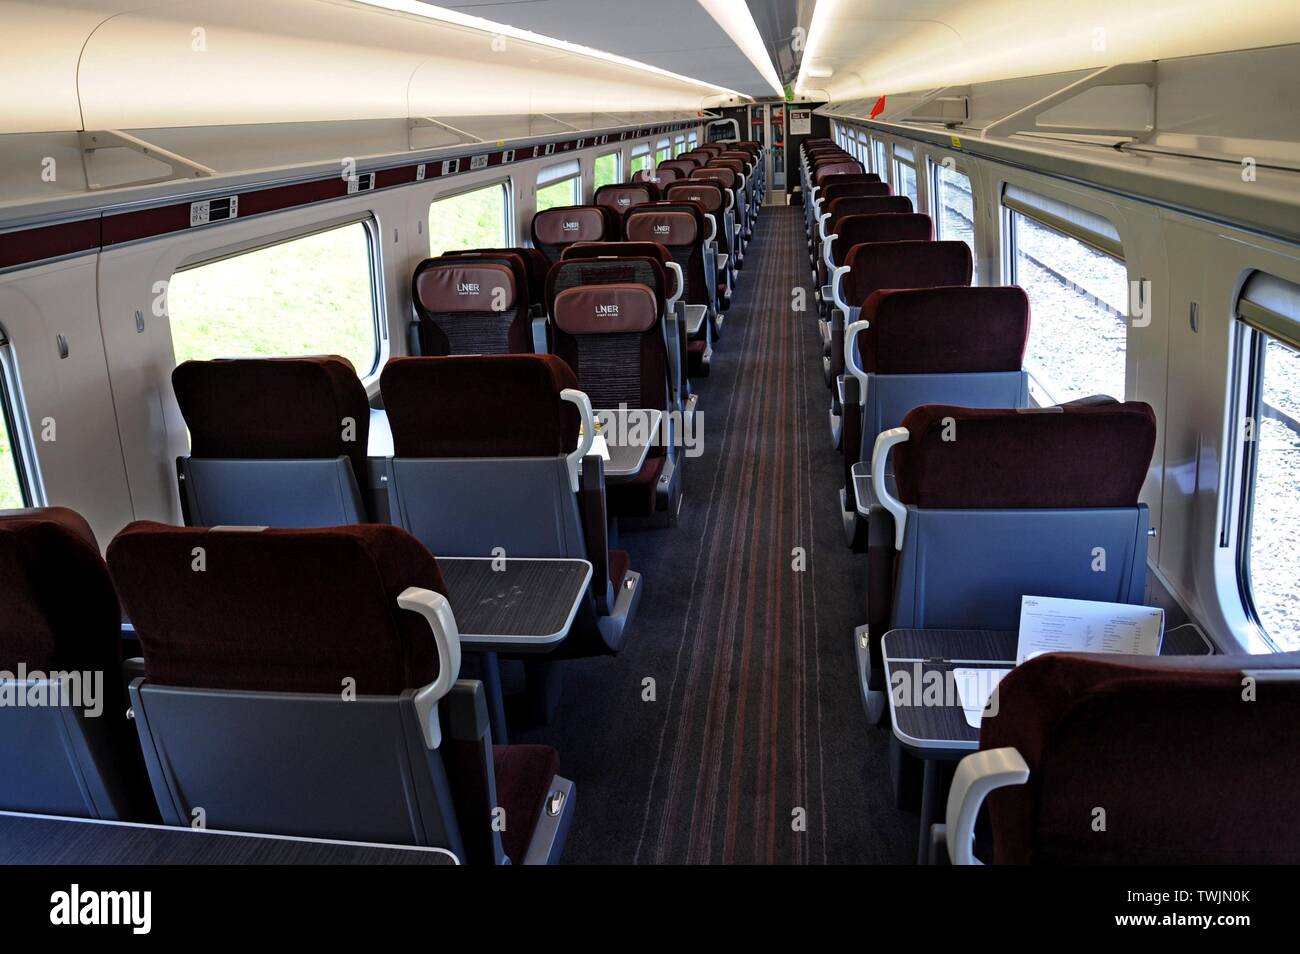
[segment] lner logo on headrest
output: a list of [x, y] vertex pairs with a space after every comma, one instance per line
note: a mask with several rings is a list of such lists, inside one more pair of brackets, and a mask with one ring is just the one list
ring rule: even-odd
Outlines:
[[579, 222], [575, 221], [569, 222], [568, 220], [561, 223], [562, 232], [574, 232], [579, 230], [580, 226]]
[[474, 282], [459, 282], [457, 286], [458, 295], [463, 296], [480, 294], [480, 283]]
[[595, 306], [595, 317], [619, 317], [619, 307], [617, 303], [612, 304], [599, 304]]
[[630, 206], [631, 202], [630, 196], [622, 196], [617, 198], [616, 204], [620, 206]]
[[662, 234], [667, 235], [672, 233], [672, 227], [668, 224], [656, 224], [653, 228], [653, 234]]

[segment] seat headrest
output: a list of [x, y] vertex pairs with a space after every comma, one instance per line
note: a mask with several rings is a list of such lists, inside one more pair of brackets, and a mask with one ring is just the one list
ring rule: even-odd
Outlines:
[[120, 531], [108, 548], [108, 567], [142, 644], [147, 679], [165, 685], [233, 690], [340, 693], [350, 678], [357, 694], [396, 694], [432, 683], [438, 676], [437, 650], [427, 623], [420, 615], [398, 608], [396, 597], [411, 585], [448, 594], [435, 559], [416, 539], [396, 526], [380, 524], [297, 530], [181, 528], [140, 520]]
[[707, 214], [719, 211], [725, 202], [721, 186], [715, 183], [692, 179], [672, 184], [668, 187], [666, 198], [673, 202], [690, 201], [699, 203]]
[[913, 214], [913, 206], [910, 197], [876, 194], [869, 195], [837, 196], [822, 206], [824, 212], [831, 215], [828, 225], [828, 233], [834, 233], [836, 228], [843, 219], [851, 215], [902, 214]]
[[21, 663], [30, 671], [102, 671], [107, 679], [114, 679], [118, 665], [121, 615], [117, 597], [92, 532], [82, 516], [64, 507], [0, 511], [0, 659], [0, 669], [14, 674]]
[[534, 214], [532, 225], [533, 241], [539, 245], [559, 246], [581, 241], [599, 241], [613, 236], [607, 227], [612, 210], [599, 206], [587, 206], [581, 205], [551, 209]]
[[559, 397], [564, 389], [578, 389], [577, 379], [567, 364], [553, 355], [524, 355], [520, 354], [392, 358], [381, 375], [381, 389], [392, 435], [395, 456], [411, 458], [547, 457], [567, 454], [577, 446], [579, 415], [575, 406]]
[[546, 255], [538, 249], [529, 247], [514, 247], [510, 248], [457, 250], [444, 252], [440, 257], [444, 259], [453, 257], [458, 258], [518, 259], [522, 263], [523, 271], [522, 286], [526, 285], [528, 289], [528, 298], [530, 302], [539, 301], [543, 294], [546, 274], [550, 266], [550, 262]]
[[709, 163], [709, 167], [714, 168], [721, 168], [731, 170], [734, 175], [738, 176], [744, 173], [745, 165], [740, 159], [730, 159], [723, 157], [717, 157]]
[[[418, 266], [414, 275], [413, 294], [417, 309], [423, 318], [432, 315], [482, 313], [500, 314], [515, 310], [520, 290], [517, 285], [518, 273], [508, 264], [454, 257], [450, 259], [428, 259]], [[522, 272], [522, 259], [516, 259]]]
[[[953, 240], [937, 241], [909, 240], [855, 245], [848, 249], [847, 263], [852, 269], [845, 277], [842, 290], [844, 301], [850, 305], [864, 302], [868, 296], [879, 289], [969, 285], [972, 272], [972, 260], [969, 247], [963, 241]], [[840, 248], [840, 239], [835, 244], [835, 248]]]
[[684, 160], [680, 158], [666, 160], [659, 163], [657, 167], [659, 171], [671, 170], [677, 173], [679, 178], [688, 178], [693, 172], [697, 164], [689, 160]]
[[707, 166], [695, 171], [693, 178], [697, 180], [712, 180], [720, 182], [724, 188], [733, 189], [736, 183], [736, 172], [728, 168]]
[[[660, 311], [667, 300], [669, 288], [665, 260], [672, 261], [668, 249], [655, 243], [622, 242], [580, 246], [580, 251], [556, 264], [548, 277], [546, 302], [548, 313], [554, 316], [555, 299], [563, 290], [588, 285], [639, 284], [651, 289]], [[595, 249], [614, 249], [603, 254], [583, 254]], [[645, 254], [635, 254], [633, 250], [643, 250]]]
[[664, 265], [674, 259], [662, 244], [655, 242], [614, 241], [595, 243], [580, 243], [566, 248], [561, 257], [562, 262], [577, 260], [613, 258], [637, 258], [646, 257], [655, 259]]
[[1156, 418], [1150, 406], [1141, 402], [1113, 403], [1101, 405], [1068, 405], [1039, 409], [981, 409], [944, 405], [925, 405], [908, 412], [901, 425], [909, 430], [909, 439], [894, 449], [894, 465], [900, 501], [922, 507], [942, 509], [984, 509], [1103, 508], [1136, 506], [1151, 460], [1156, 438]]
[[889, 184], [878, 181], [868, 180], [864, 176], [850, 175], [842, 175], [823, 180], [819, 190], [819, 200], [823, 205], [838, 198], [854, 196], [862, 197], [887, 196], [894, 194]]
[[[625, 219], [625, 234], [629, 241], [655, 242], [667, 246], [689, 246], [699, 243], [703, 239], [702, 216], [698, 206], [681, 204], [668, 208], [657, 204], [637, 208], [631, 211]], [[691, 208], [696, 212], [692, 216]]]
[[610, 184], [599, 187], [596, 191], [594, 200], [597, 205], [612, 208], [621, 214], [636, 205], [654, 201], [658, 198], [657, 189], [651, 184], [634, 182]]
[[613, 283], [596, 285], [583, 285], [565, 289], [556, 295], [551, 313], [557, 327], [567, 334], [578, 335], [645, 332], [655, 327], [659, 317], [659, 305], [653, 290], [642, 284]]
[[[1244, 673], [1300, 669], [1300, 652], [1283, 654], [1145, 657], [1051, 653], [1030, 660], [1012, 670], [998, 686], [997, 715], [986, 715], [980, 729], [980, 749], [1015, 747], [1030, 768], [1028, 783], [992, 792], [988, 801], [996, 863], [1225, 864], [1300, 863], [1300, 828], [1278, 823], [1277, 806], [1293, 800], [1300, 747], [1294, 728], [1300, 718], [1300, 681], [1258, 682], [1258, 699], [1243, 703]], [[1108, 831], [1100, 837], [1089, 824], [1096, 806], [1106, 807]], [[1193, 775], [1211, 784], [1188, 784]]]
[[326, 459], [349, 456], [360, 479], [365, 467], [370, 409], [366, 391], [348, 360], [338, 356], [298, 358], [228, 359], [184, 362], [172, 371], [173, 390], [191, 436], [191, 453], [196, 458], [259, 459]]
[[861, 244], [916, 240], [930, 240], [933, 236], [933, 222], [927, 214], [910, 212], [906, 213], [873, 213], [846, 215], [837, 222], [836, 232], [839, 236], [834, 245], [835, 257], [839, 262], [849, 264], [850, 249]]
[[856, 335], [864, 371], [882, 374], [945, 373], [1015, 371], [1021, 369], [1030, 325], [1029, 298], [1019, 286], [955, 287], [885, 290], [873, 292], [864, 303], [861, 316], [870, 326]]
[[820, 186], [831, 176], [846, 173], [863, 174], [863, 166], [855, 160], [840, 160], [836, 161], [821, 162], [814, 168], [814, 182]]

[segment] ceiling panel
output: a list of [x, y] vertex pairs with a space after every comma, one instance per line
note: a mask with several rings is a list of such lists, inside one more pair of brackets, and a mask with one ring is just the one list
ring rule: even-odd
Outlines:
[[756, 97], [771, 97], [772, 90], [749, 60], [697, 0], [501, 0], [452, 0], [434, 5], [622, 56]]

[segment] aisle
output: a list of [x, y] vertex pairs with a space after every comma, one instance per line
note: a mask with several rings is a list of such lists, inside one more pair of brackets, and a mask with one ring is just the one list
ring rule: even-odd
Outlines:
[[[915, 819], [894, 810], [889, 793], [886, 732], [865, 725], [854, 677], [850, 633], [863, 616], [860, 589], [866, 558], [852, 555], [843, 543], [836, 503], [837, 458], [829, 442], [818, 344], [799, 208], [765, 208], [708, 378], [700, 382], [704, 455], [686, 462], [686, 495], [678, 527], [625, 533], [622, 541], [646, 584], [627, 647], [619, 657], [568, 663], [559, 716], [551, 726], [516, 735], [515, 741], [546, 741], [560, 749], [562, 772], [578, 785], [578, 810], [564, 860], [593, 863], [838, 863], [911, 862], [915, 844]], [[793, 313], [794, 289], [802, 286], [809, 310]]]

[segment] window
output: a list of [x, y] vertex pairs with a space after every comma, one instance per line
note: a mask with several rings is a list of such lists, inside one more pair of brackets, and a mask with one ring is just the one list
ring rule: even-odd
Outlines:
[[688, 144], [691, 151], [695, 150], [698, 144], [698, 134], [695, 132], [691, 132], [688, 137]]
[[0, 327], [0, 510], [30, 506], [32, 501], [27, 491], [27, 483], [20, 447], [16, 438], [19, 433], [19, 418], [15, 411], [15, 403], [11, 401], [10, 374], [12, 367], [10, 363], [9, 345], [3, 329]]
[[630, 165], [631, 166], [630, 173], [631, 174], [652, 168], [653, 162], [649, 145], [643, 145], [633, 149]]
[[1245, 439], [1241, 569], [1243, 592], [1268, 641], [1276, 651], [1300, 651], [1300, 594], [1295, 585], [1300, 576], [1300, 549], [1295, 532], [1300, 523], [1300, 287], [1257, 271], [1246, 284], [1237, 311], [1243, 323], [1242, 340], [1249, 358], [1249, 397], [1241, 436]]
[[1098, 216], [1008, 185], [1003, 200], [1009, 212], [1012, 281], [1024, 287], [1034, 310], [1025, 362], [1036, 388], [1036, 397], [1044, 403], [1058, 403], [1093, 394], [1106, 394], [1123, 401], [1125, 386], [1125, 361], [1129, 284], [1118, 235], [1111, 223]]
[[667, 138], [659, 141], [656, 147], [656, 162], [661, 162], [671, 158], [672, 154], [671, 149], [671, 142]]
[[894, 182], [896, 194], [906, 196], [911, 199], [914, 210], [918, 212], [923, 211], [920, 205], [916, 169], [911, 161], [912, 157], [911, 153], [895, 146], [895, 177]]
[[594, 164], [594, 174], [593, 189], [597, 189], [606, 184], [616, 183], [620, 181], [620, 153], [614, 152], [606, 155], [597, 157]]
[[428, 216], [429, 247], [431, 257], [445, 252], [479, 248], [497, 248], [510, 246], [510, 226], [508, 188], [504, 182], [495, 185], [437, 199], [431, 203]]
[[363, 377], [375, 370], [380, 355], [378, 309], [371, 235], [367, 223], [355, 222], [185, 269], [172, 276], [166, 298], [176, 361], [237, 356], [291, 356], [337, 354], [347, 357]]
[[540, 212], [553, 208], [580, 204], [581, 168], [577, 159], [546, 168], [538, 175], [536, 197], [536, 211]]
[[675, 139], [674, 151], [673, 153], [674, 157], [679, 156], [686, 151], [685, 136], [677, 136]]
[[950, 164], [932, 163], [933, 192], [935, 199], [937, 238], [945, 240], [961, 240], [971, 248], [972, 258], [976, 268], [973, 284], [978, 284], [978, 260], [976, 253], [974, 230], [974, 202], [970, 179]]
[[873, 164], [873, 171], [880, 176], [881, 180], [886, 182], [890, 182], [891, 178], [888, 171], [887, 150], [887, 146], [883, 140], [876, 139], [872, 141], [874, 159]]
[[870, 157], [869, 152], [870, 148], [867, 135], [860, 132], [858, 134], [856, 143], [852, 147], [856, 154], [856, 157], [861, 164], [864, 170], [870, 169]]

